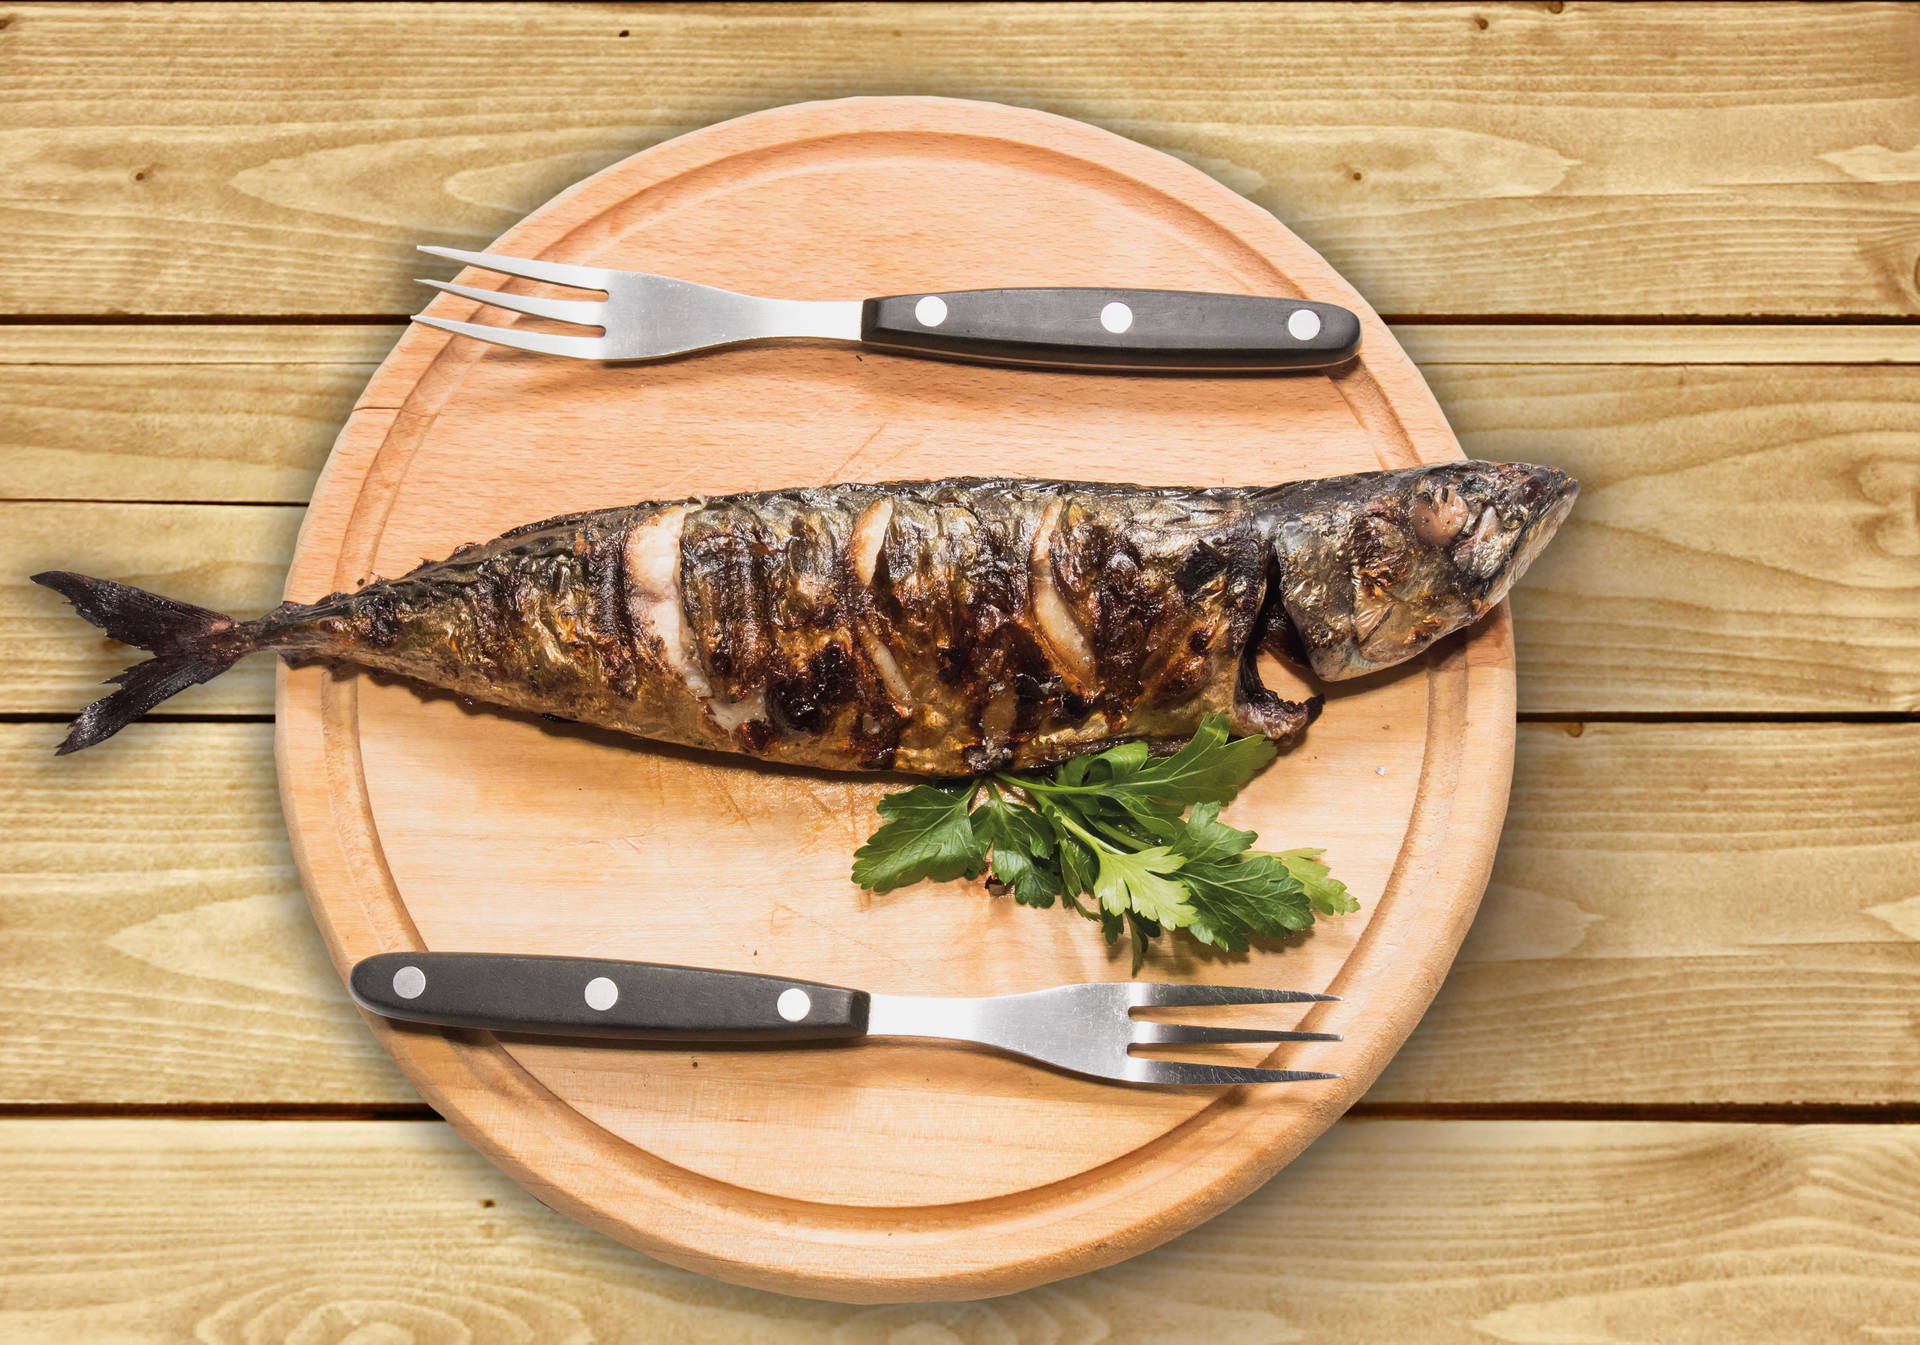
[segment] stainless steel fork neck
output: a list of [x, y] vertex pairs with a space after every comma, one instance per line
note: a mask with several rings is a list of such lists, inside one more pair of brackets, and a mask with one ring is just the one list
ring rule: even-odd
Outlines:
[[861, 340], [863, 304], [859, 301], [812, 301], [775, 299], [741, 295], [736, 297], [750, 301], [749, 316], [758, 327], [756, 335], [762, 337], [809, 337], [857, 341]]
[[870, 996], [868, 1034], [878, 1036], [902, 1036], [954, 1040], [989, 1041], [994, 1038], [981, 1034], [996, 1017], [1004, 1021], [1010, 1016], [1003, 1012], [996, 1016], [992, 1011], [995, 1004], [1005, 1002], [1003, 997], [978, 998], [901, 996], [874, 994]]
[[607, 342], [617, 348], [647, 345], [663, 351], [678, 351], [759, 339], [809, 337], [859, 341], [863, 305], [858, 301], [813, 301], [764, 298], [665, 277], [647, 277], [644, 284], [631, 290], [610, 289], [604, 322]]
[[1078, 1072], [1113, 1078], [1131, 1077], [1128, 1052], [1130, 1027], [1123, 998], [1130, 993], [1124, 987], [1100, 988], [1072, 986], [1015, 995], [973, 998], [871, 996], [868, 1035], [904, 1036], [966, 1041], [992, 1046]]

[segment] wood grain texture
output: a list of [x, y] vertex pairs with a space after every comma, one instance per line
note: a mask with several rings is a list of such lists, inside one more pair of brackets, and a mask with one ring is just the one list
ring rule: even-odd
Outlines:
[[[58, 594], [31, 583], [26, 576], [48, 569], [72, 569], [118, 580], [220, 611], [252, 616], [277, 605], [302, 515], [297, 508], [17, 502], [0, 500], [0, 712], [74, 712], [108, 691], [99, 684], [144, 656], [80, 620]], [[273, 659], [246, 659], [229, 673], [173, 697], [165, 707], [169, 713], [270, 713]]]
[[[371, 379], [317, 486], [287, 585], [302, 600], [409, 566], [420, 551], [595, 502], [842, 480], [1020, 472], [1224, 485], [1452, 460], [1460, 451], [1418, 373], [1356, 292], [1271, 217], [1179, 161], [1077, 121], [957, 99], [864, 99], [780, 109], [712, 127], [609, 168], [534, 212], [500, 244], [509, 254], [661, 269], [761, 293], [798, 261], [858, 292], [911, 292], [908, 265], [889, 240], [914, 237], [913, 271], [965, 289], [1014, 262], [1035, 280], [1088, 284], [1113, 257], [1163, 288], [1327, 296], [1361, 314], [1362, 354], [1339, 370], [1276, 380], [1176, 377], [1137, 381], [1119, 406], [1106, 383], [1079, 375], [864, 358], [846, 349], [770, 346], [618, 376], [415, 327]], [[1289, 1161], [1367, 1086], [1424, 1011], [1480, 898], [1504, 809], [1513, 735], [1511, 635], [1504, 608], [1406, 675], [1343, 686], [1299, 758], [1317, 769], [1263, 777], [1235, 800], [1237, 822], [1265, 831], [1283, 818], [1340, 848], [1362, 911], [1289, 946], [1216, 957], [1193, 943], [1148, 954], [1151, 977], [1334, 990], [1300, 1022], [1342, 1032], [1337, 1077], [1308, 1090], [1135, 1090], [1034, 1069], [996, 1054], [895, 1043], [857, 1055], [608, 1051], [374, 1022], [375, 1033], [428, 1101], [483, 1153], [548, 1203], [660, 1258], [737, 1282], [848, 1302], [979, 1297], [1037, 1285], [1133, 1255], [1215, 1214]], [[278, 677], [276, 752], [295, 859], [336, 966], [408, 947], [564, 953], [780, 969], [886, 993], [998, 994], [1129, 975], [1126, 963], [1055, 923], [1041, 936], [976, 885], [959, 934], [927, 917], [957, 910], [931, 883], [877, 898], [852, 886], [845, 867], [889, 781], [763, 769], [743, 791], [739, 763], [509, 719], [308, 668]], [[473, 303], [443, 295], [434, 311], [466, 317]], [[1314, 1048], [1287, 1048], [1286, 1063], [1315, 1069]], [[742, 848], [778, 859], [742, 866]]]
[[[304, 503], [338, 423], [420, 299], [415, 241], [485, 242], [560, 187], [644, 145], [758, 106], [858, 91], [963, 93], [1077, 115], [1184, 157], [1286, 220], [1392, 314], [1522, 317], [1513, 324], [1395, 322], [1471, 453], [1546, 456], [1588, 481], [1576, 522], [1518, 596], [1522, 707], [1538, 711], [1875, 711], [1917, 708], [1915, 324], [1620, 323], [1675, 315], [1911, 317], [1920, 307], [1920, 7], [1892, 5], [1616, 6], [1289, 6], [9, 6], [0, 12], [0, 314], [193, 314], [194, 325], [0, 325], [0, 499]], [[1348, 1121], [1234, 1211], [1127, 1265], [989, 1303], [848, 1309], [741, 1290], [645, 1260], [542, 1208], [435, 1124], [0, 1120], [0, 1337], [17, 1341], [725, 1340], [905, 1345], [1176, 1340], [1660, 1342], [1899, 1340], [1914, 1335], [1920, 1129]], [[1404, 1108], [1920, 1104], [1917, 726], [1522, 725], [1512, 808], [1488, 897], [1440, 998], [1367, 1100]], [[0, 726], [0, 1106], [405, 1106], [418, 1098], [347, 1004], [301, 902], [274, 793], [267, 724], [145, 724], [98, 753], [54, 761], [57, 724]], [[0, 712], [73, 712], [128, 660], [21, 575], [83, 561], [244, 612], [276, 601], [299, 511], [0, 504]], [[219, 714], [269, 710], [263, 661], [168, 707]], [[376, 324], [218, 326], [207, 314], [364, 315]]]
[[400, 332], [397, 327], [183, 326], [158, 328], [127, 326], [23, 326], [0, 329], [0, 499], [93, 499], [304, 503], [334, 438], [365, 382]]
[[1920, 1101], [1920, 1037], [1913, 1018], [1920, 977], [1920, 726], [1539, 725], [1523, 731], [1507, 824], [1485, 906], [1439, 999], [1369, 1100], [1419, 1103], [1477, 1095], [1488, 1102], [1617, 1101], [1654, 1104]]
[[1393, 323], [1393, 330], [1407, 352], [1424, 368], [1446, 364], [1537, 365], [1891, 365], [1920, 363], [1920, 324], [1760, 323], [1721, 324], [1689, 323], [1424, 322], [1408, 320]]
[[311, 924], [287, 844], [271, 762], [271, 728], [254, 724], [151, 724], [106, 752], [54, 758], [55, 725], [0, 725], [0, 930], [0, 1101], [10, 1104], [417, 1102], [346, 997]]
[[[404, 330], [393, 324], [48, 325], [0, 326], [0, 498], [305, 503], [335, 434], [365, 382]], [[1439, 389], [1443, 406], [1457, 425], [1529, 426], [1540, 401], [1523, 389], [1509, 404], [1500, 378], [1443, 371], [1442, 367], [1579, 366], [1577, 376], [1591, 391], [1611, 394], [1604, 424], [1550, 415], [1540, 426], [1542, 444], [1553, 449], [1560, 431], [1576, 428], [1619, 437], [1657, 418], [1667, 434], [1706, 439], [1724, 427], [1675, 415], [1685, 403], [1616, 366], [1704, 366], [1701, 376], [1724, 379], [1719, 366], [1784, 367], [1796, 377], [1797, 404], [1768, 392], [1764, 375], [1748, 375], [1733, 387], [1752, 393], [1739, 407], [1775, 440], [1802, 430], [1828, 437], [1854, 432], [1857, 401], [1898, 401], [1909, 377], [1896, 366], [1920, 365], [1920, 326], [1442, 324], [1400, 323], [1394, 333]], [[1832, 393], [1820, 383], [1820, 368], [1839, 363], [1868, 371]], [[1541, 451], [1540, 445], [1511, 443], [1510, 451]], [[1730, 410], [1724, 389], [1716, 409]]]
[[1186, 1339], [1240, 1345], [1299, 1340], [1624, 1345], [1643, 1341], [1804, 1343], [1905, 1338], [1920, 1307], [1920, 1126], [1814, 1127], [1546, 1122], [1345, 1122], [1238, 1209], [1129, 1264], [986, 1303], [842, 1307], [734, 1288], [646, 1260], [538, 1206], [435, 1123], [0, 1122], [0, 1178], [10, 1216], [0, 1227], [0, 1335], [17, 1342], [327, 1341], [746, 1341], [761, 1345], [985, 1345], [1032, 1340], [1089, 1345]]
[[[1489, 891], [1453, 969], [1426, 1017], [1365, 1100], [1402, 1106], [1920, 1104], [1920, 1043], [1911, 1026], [1920, 989], [1920, 799], [1920, 727], [1832, 725], [1585, 725], [1528, 724], [1519, 728], [1513, 796]], [[303, 907], [274, 796], [269, 725], [140, 725], [101, 750], [54, 760], [55, 725], [0, 725], [0, 927], [14, 932], [0, 943], [0, 1104], [401, 1105], [418, 1099], [351, 1009]], [[1023, 937], [1096, 939], [1057, 912], [1015, 912]], [[959, 926], [968, 901], [955, 887], [926, 916]], [[1809, 1031], [1809, 1014], [1846, 1031]]]
[[0, 311], [19, 313], [403, 313], [417, 308], [415, 242], [479, 245], [563, 187], [631, 152], [695, 127], [777, 104], [857, 94], [935, 93], [1031, 105], [1096, 123], [1190, 159], [1295, 227], [1386, 313], [1908, 315], [1920, 308], [1919, 15], [1900, 4], [1747, 5], [1733, 27], [1714, 5], [1487, 4], [1394, 6], [1137, 4], [1089, 10], [1042, 5], [670, 6], [14, 6], [0, 32], [0, 167], [10, 185], [0, 218], [11, 261], [0, 281]]
[[1470, 456], [1547, 461], [1571, 471], [1583, 485], [1573, 516], [1515, 593], [1514, 606], [1523, 680], [1522, 711], [1561, 713], [1751, 709], [1810, 712], [1920, 710], [1920, 369], [1778, 365], [1731, 366], [1435, 365], [1429, 375]]

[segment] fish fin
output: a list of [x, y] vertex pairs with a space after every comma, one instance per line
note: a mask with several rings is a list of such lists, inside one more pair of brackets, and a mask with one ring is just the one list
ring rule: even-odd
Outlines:
[[253, 623], [238, 623], [223, 614], [114, 582], [60, 570], [32, 575], [33, 581], [63, 594], [83, 618], [117, 640], [153, 652], [156, 656], [111, 678], [121, 689], [89, 705], [75, 721], [55, 754], [64, 755], [101, 742], [180, 691], [213, 678], [259, 646]]

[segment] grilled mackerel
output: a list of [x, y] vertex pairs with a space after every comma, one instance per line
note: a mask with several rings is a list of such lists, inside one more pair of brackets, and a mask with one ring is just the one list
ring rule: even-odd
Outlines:
[[241, 621], [116, 583], [62, 571], [33, 576], [68, 597], [83, 618], [155, 656], [118, 676], [121, 689], [85, 709], [58, 750], [64, 754], [102, 741], [168, 697], [259, 650], [380, 670], [480, 701], [665, 741], [815, 767], [946, 775], [1048, 764], [1118, 739], [1177, 744], [1210, 712], [1226, 712], [1233, 732], [1292, 740], [1320, 706], [1283, 700], [1262, 685], [1254, 661], [1262, 650], [1304, 661], [1323, 679], [1347, 678], [1404, 661], [1497, 604], [1568, 513], [1578, 486], [1550, 467], [1466, 462], [1249, 489], [1156, 489], [1079, 482], [973, 479], [823, 487], [639, 505], [543, 520], [394, 578]]

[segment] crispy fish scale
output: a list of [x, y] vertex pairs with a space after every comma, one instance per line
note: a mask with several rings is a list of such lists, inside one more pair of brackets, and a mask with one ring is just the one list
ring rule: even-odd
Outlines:
[[428, 563], [401, 577], [330, 597], [309, 607], [290, 607], [263, 619], [263, 638], [292, 657], [339, 657], [497, 703], [560, 715], [635, 696], [641, 676], [626, 612], [622, 547], [635, 510], [625, 509], [574, 515], [518, 529], [482, 546], [462, 547], [445, 561]]
[[1087, 492], [1072, 499], [1050, 544], [1055, 576], [1089, 644], [1097, 690], [1095, 710], [1113, 734], [1163, 734], [1172, 723], [1189, 724], [1201, 712], [1229, 707], [1241, 650], [1251, 632], [1263, 591], [1262, 546], [1253, 515], [1243, 501], [1225, 492], [1140, 492], [1144, 499], [1111, 492]]

